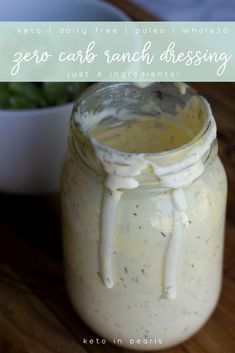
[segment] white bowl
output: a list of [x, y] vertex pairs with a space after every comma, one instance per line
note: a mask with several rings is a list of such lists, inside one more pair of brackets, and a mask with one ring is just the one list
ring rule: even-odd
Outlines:
[[34, 194], [56, 192], [59, 188], [59, 178], [62, 161], [67, 147], [67, 139], [69, 127], [69, 121], [72, 110], [72, 103], [68, 103], [60, 106], [39, 109], [12, 111], [8, 110], [0, 110], [0, 190], [6, 192], [26, 194]]
[[[64, 154], [67, 148], [67, 139], [72, 103], [60, 106], [41, 109], [12, 111], [0, 110], [0, 191], [25, 194], [30, 194], [49, 193], [58, 191], [59, 185], [60, 172]], [[26, 0], [13, 0], [9, 1], [5, 1], [1, 4], [0, 21], [125, 21], [130, 18], [123, 12], [114, 6], [105, 2], [97, 0], [42, 0], [38, 1]]]

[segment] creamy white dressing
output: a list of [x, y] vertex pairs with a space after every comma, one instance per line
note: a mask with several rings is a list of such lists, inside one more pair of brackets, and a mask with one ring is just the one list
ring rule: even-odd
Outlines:
[[[171, 112], [176, 116], [171, 118], [170, 114], [162, 116], [160, 111], [148, 106], [148, 111], [156, 113], [156, 135], [151, 121], [146, 120], [146, 127], [150, 128], [142, 131], [143, 135], [150, 133], [151, 139], [157, 136], [156, 153], [152, 153], [154, 145], [150, 144], [144, 149], [145, 142], [140, 146], [138, 130], [132, 129], [133, 116], [128, 116], [128, 102], [123, 103], [133, 90], [132, 85], [118, 85], [117, 93], [113, 100], [109, 87], [102, 99], [101, 109], [95, 98], [93, 106], [88, 97], [89, 105], [83, 100], [79, 102], [78, 116], [74, 113], [72, 120], [76, 122], [73, 127], [69, 154], [63, 169], [62, 195], [65, 275], [68, 291], [73, 304], [80, 316], [93, 330], [113, 343], [114, 338], [121, 337], [121, 347], [145, 350], [168, 348], [187, 339], [203, 325], [215, 307], [220, 290], [221, 283], [223, 248], [223, 236], [226, 194], [226, 177], [221, 163], [216, 154], [216, 143], [211, 147], [216, 134], [216, 129], [209, 105], [200, 97], [191, 100], [184, 109], [180, 106]], [[125, 121], [132, 134], [138, 137], [136, 154], [134, 143], [127, 144], [126, 136], [116, 137], [114, 132], [121, 131], [121, 135], [125, 135]], [[103, 134], [101, 139], [92, 134], [92, 129], [106, 128], [105, 122], [112, 121], [108, 135]], [[173, 132], [179, 138], [178, 145], [165, 138], [161, 138], [161, 129], [168, 133]], [[156, 94], [156, 88], [145, 89], [143, 104], [147, 95], [152, 92]], [[114, 99], [122, 107], [117, 112], [113, 104]], [[179, 133], [177, 129], [184, 131], [189, 136], [189, 140]], [[187, 100], [190, 93], [187, 89], [183, 101]], [[161, 124], [161, 117], [170, 124]], [[171, 123], [178, 129], [171, 128]], [[136, 88], [134, 94], [139, 94]], [[143, 149], [144, 153], [139, 153]]]
[[[159, 181], [159, 185], [168, 187], [173, 189], [174, 210], [174, 227], [168, 249], [166, 255], [164, 277], [163, 281], [164, 285], [163, 294], [167, 299], [176, 299], [177, 285], [178, 265], [180, 254], [182, 235], [182, 214], [186, 209], [186, 200], [183, 188], [189, 185], [204, 172], [204, 168], [202, 158], [205, 153], [210, 150], [211, 145], [216, 137], [216, 126], [208, 103], [201, 98], [208, 117], [208, 129], [210, 130], [205, 140], [187, 153], [181, 160], [174, 164], [163, 166], [156, 161], [154, 155], [144, 153], [132, 154], [128, 154], [109, 148], [93, 137], [91, 139], [95, 154], [102, 164], [107, 175], [105, 182], [105, 186], [111, 192], [105, 191], [102, 213], [100, 252], [101, 275], [104, 283], [107, 288], [114, 287], [112, 254], [114, 250], [113, 245], [119, 206], [122, 194], [125, 190], [137, 188], [139, 185], [137, 178], [141, 173], [150, 167], [153, 173]], [[187, 105], [183, 112], [177, 113], [188, 115], [187, 110], [196, 105], [190, 101]], [[200, 98], [192, 98], [192, 100], [197, 100]]]
[[175, 82], [174, 84], [178, 90], [179, 90], [180, 94], [184, 95], [185, 94], [187, 89], [187, 85], [183, 82]]
[[140, 81], [138, 82], [134, 82], [134, 85], [139, 88], [145, 88], [154, 83], [152, 82], [144, 82]]
[[183, 188], [173, 190], [173, 198], [175, 210], [174, 211], [174, 226], [169, 245], [167, 251], [166, 256], [164, 276], [164, 296], [168, 299], [172, 300], [176, 298], [177, 292], [177, 281], [179, 261], [180, 254], [181, 250], [183, 226], [182, 225], [183, 212], [187, 209], [187, 203]]
[[113, 239], [115, 232], [116, 225], [117, 219], [118, 208], [122, 192], [119, 191], [111, 192], [105, 189], [103, 201], [102, 217], [101, 226], [100, 249], [100, 260], [101, 272], [104, 284], [108, 288], [112, 288], [114, 284], [113, 275], [112, 265], [113, 259], [112, 260], [113, 252]]

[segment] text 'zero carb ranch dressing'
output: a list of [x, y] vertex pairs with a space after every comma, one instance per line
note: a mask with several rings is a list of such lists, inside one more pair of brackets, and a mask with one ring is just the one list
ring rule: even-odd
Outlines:
[[192, 91], [190, 86], [161, 83], [139, 86], [132, 83], [104, 83], [94, 85], [83, 94], [75, 105], [71, 122], [69, 149], [62, 173], [61, 194], [62, 198], [65, 274], [68, 291], [75, 309], [83, 320], [98, 334], [111, 342], [128, 348], [142, 350], [153, 350], [166, 348], [184, 341], [200, 329], [212, 312], [217, 302], [221, 285], [227, 183], [223, 167], [217, 155], [216, 126], [210, 107], [206, 100]]

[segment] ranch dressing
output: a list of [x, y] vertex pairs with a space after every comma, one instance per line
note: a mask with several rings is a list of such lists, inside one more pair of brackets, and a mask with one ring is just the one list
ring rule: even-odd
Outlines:
[[[205, 151], [209, 149], [216, 135], [215, 124], [212, 114], [210, 117], [211, 132], [203, 147], [198, 148], [194, 156], [193, 167], [187, 170], [186, 175], [181, 172], [177, 174], [179, 166], [176, 164], [170, 167], [161, 167], [146, 154], [162, 152], [176, 148], [185, 144], [192, 140], [199, 123], [197, 120], [191, 131], [184, 131], [171, 122], [171, 117], [162, 117], [158, 119], [151, 117], [129, 117], [123, 118], [113, 124], [111, 118], [106, 124], [91, 131], [92, 141], [95, 153], [103, 165], [104, 169], [107, 173], [105, 184], [106, 188], [103, 203], [100, 242], [100, 253], [101, 275], [104, 283], [107, 288], [112, 288], [114, 284], [112, 267], [113, 239], [115, 235], [116, 222], [119, 203], [124, 190], [137, 188], [139, 185], [135, 177], [139, 175], [143, 171], [150, 167], [155, 176], [160, 179], [158, 183], [174, 188], [173, 195], [173, 203], [175, 208], [174, 221], [174, 227], [166, 257], [164, 275], [164, 286], [163, 295], [169, 299], [175, 299], [177, 291], [176, 287], [178, 263], [180, 254], [182, 233], [182, 213], [186, 210], [187, 205], [182, 185], [185, 186], [191, 184], [191, 182], [202, 174], [204, 170], [201, 159]], [[198, 98], [194, 97], [189, 101], [184, 110], [178, 112], [179, 118], [174, 117], [175, 120], [186, 118], [191, 114], [192, 107], [199, 105]], [[189, 158], [191, 162], [192, 156], [187, 156], [181, 163], [181, 168], [184, 170], [188, 163]], [[117, 151], [121, 151], [129, 155], [116, 155]], [[103, 146], [112, 147], [107, 152]], [[101, 151], [97, 141], [103, 144]], [[167, 180], [163, 178], [167, 175]]]
[[[98, 333], [111, 341], [116, 337], [122, 337], [124, 347], [139, 349], [159, 349], [168, 347], [187, 338], [197, 330], [208, 317], [216, 304], [220, 288], [223, 241], [224, 214], [226, 195], [226, 180], [222, 166], [216, 155], [216, 126], [209, 104], [201, 97], [193, 95], [184, 106], [177, 106], [174, 114], [158, 109], [157, 116], [141, 114], [127, 114], [127, 109], [122, 109], [120, 114], [115, 114], [115, 108], [110, 105], [98, 113], [89, 112], [73, 117], [81, 132], [72, 143], [72, 149], [79, 152], [85, 164], [78, 167], [74, 159], [68, 158], [64, 167], [62, 189], [62, 201], [64, 212], [64, 244], [66, 271], [66, 281], [71, 299], [80, 316]], [[85, 172], [87, 163], [99, 172], [100, 176], [87, 178], [91, 172]], [[147, 86], [143, 90], [151, 88]]]

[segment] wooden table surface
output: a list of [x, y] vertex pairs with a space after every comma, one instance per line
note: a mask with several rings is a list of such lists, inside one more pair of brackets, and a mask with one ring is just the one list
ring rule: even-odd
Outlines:
[[[58, 212], [58, 196], [36, 197], [28, 197], [0, 194], [0, 353], [80, 353], [84, 352], [105, 353], [117, 352], [122, 353], [130, 351], [108, 344], [101, 344], [87, 345], [83, 343], [83, 338], [97, 337], [79, 318], [74, 312], [66, 294], [63, 277], [61, 246], [61, 237], [60, 220]], [[223, 288], [219, 303], [213, 315], [199, 333], [182, 345], [163, 351], [167, 353], [235, 353], [235, 184], [234, 180], [235, 172], [235, 83], [198, 83], [194, 85], [200, 93], [207, 97], [212, 106], [218, 127], [219, 152], [226, 169], [229, 181], [229, 186], [226, 233]], [[111, 2], [118, 4], [135, 20], [152, 20], [152, 17], [141, 10], [130, 5], [128, 1], [111, 0]]]

